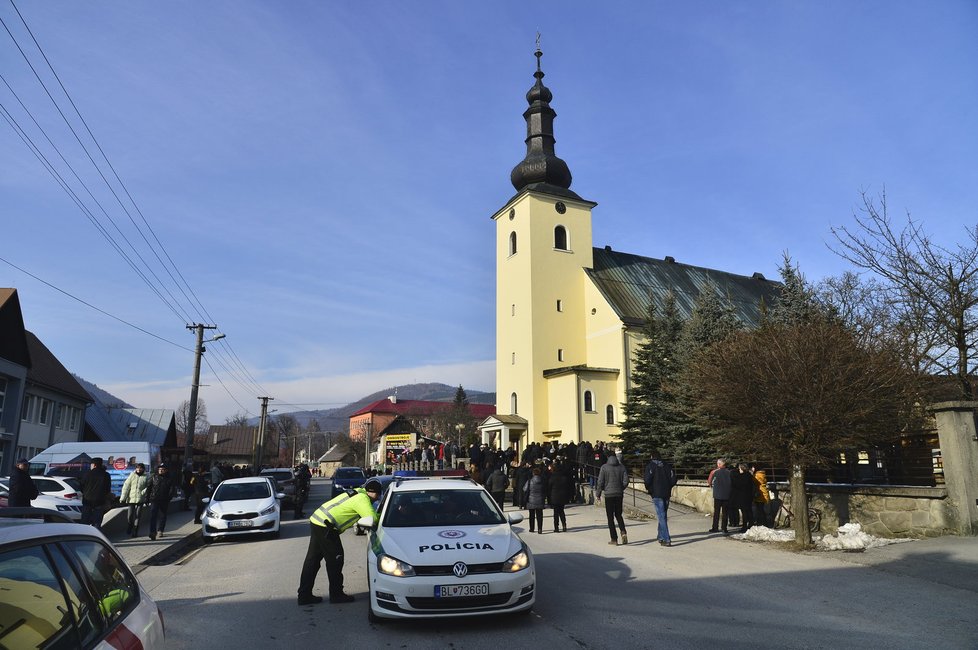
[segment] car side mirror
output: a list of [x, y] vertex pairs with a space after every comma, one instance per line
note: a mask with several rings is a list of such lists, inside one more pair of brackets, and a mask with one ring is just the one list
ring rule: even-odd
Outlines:
[[515, 512], [510, 512], [507, 516], [508, 521], [510, 525], [521, 523], [524, 519], [523, 514]]
[[211, 501], [210, 497], [206, 497], [201, 499], [201, 503], [204, 504], [209, 504], [210, 500]]
[[373, 529], [376, 523], [376, 518], [367, 516], [369, 517], [362, 517], [357, 521], [357, 525], [362, 528], [366, 528]]
[[275, 497], [280, 500], [285, 498], [286, 495], [284, 493], [280, 492], [278, 493], [276, 493]]

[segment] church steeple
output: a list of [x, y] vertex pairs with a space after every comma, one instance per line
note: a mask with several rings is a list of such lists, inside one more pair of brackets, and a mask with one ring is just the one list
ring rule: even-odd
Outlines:
[[556, 113], [549, 104], [553, 97], [551, 91], [542, 82], [544, 75], [541, 68], [541, 58], [543, 54], [538, 45], [535, 55], [537, 59], [537, 69], [534, 75], [536, 81], [526, 95], [529, 107], [523, 114], [527, 124], [526, 157], [511, 171], [511, 181], [516, 190], [520, 191], [528, 187], [562, 195], [577, 196], [569, 188], [572, 181], [571, 173], [566, 163], [555, 154], [554, 147], [553, 123]]

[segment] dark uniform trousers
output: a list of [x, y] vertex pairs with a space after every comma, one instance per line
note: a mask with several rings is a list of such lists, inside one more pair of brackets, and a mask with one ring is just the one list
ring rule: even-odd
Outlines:
[[325, 562], [329, 586], [330, 597], [343, 596], [343, 576], [344, 554], [339, 531], [331, 526], [321, 526], [310, 523], [310, 536], [308, 550], [303, 563], [298, 590], [298, 597], [311, 596], [312, 592], [320, 567], [320, 563]]

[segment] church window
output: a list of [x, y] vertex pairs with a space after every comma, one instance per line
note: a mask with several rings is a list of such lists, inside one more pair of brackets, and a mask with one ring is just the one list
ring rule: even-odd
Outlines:
[[562, 302], [559, 298], [556, 302], [556, 308], [558, 312], [562, 312]]
[[611, 425], [615, 424], [615, 420], [614, 409], [613, 405], [609, 404], [606, 408], [606, 423]]
[[511, 307], [511, 316], [515, 316], [515, 304], [512, 304]]
[[558, 250], [568, 250], [568, 240], [566, 228], [561, 225], [557, 225], [554, 230], [554, 248]]
[[517, 395], [514, 391], [511, 395], [511, 414], [517, 414], [518, 411], [517, 406]]
[[517, 251], [517, 236], [515, 231], [510, 233], [509, 242], [509, 255], [514, 255]]
[[511, 365], [515, 365], [516, 355], [514, 351], [511, 355]]
[[564, 361], [564, 353], [563, 349], [558, 349], [557, 353], [558, 361], [560, 361], [560, 362]]
[[584, 412], [594, 412], [593, 403], [593, 396], [591, 390], [584, 391]]

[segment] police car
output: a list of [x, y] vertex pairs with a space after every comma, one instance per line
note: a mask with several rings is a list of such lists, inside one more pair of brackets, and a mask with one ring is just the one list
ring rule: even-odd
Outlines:
[[[520, 513], [504, 514], [483, 487], [468, 479], [440, 478], [395, 479], [385, 491], [378, 509], [378, 516], [369, 538], [367, 564], [369, 594], [368, 615], [372, 622], [388, 619], [453, 617], [531, 611], [535, 601], [535, 569], [531, 551], [510, 526], [524, 520]], [[363, 518], [359, 524], [370, 527], [370, 518]]]

